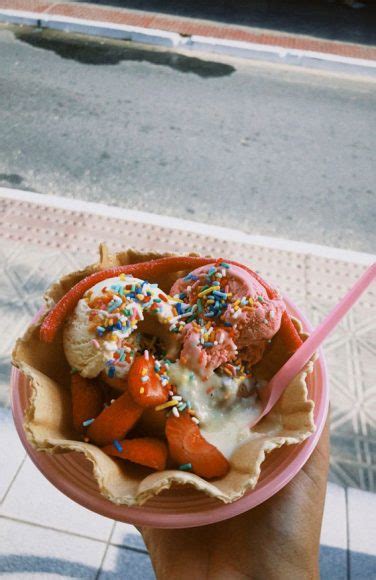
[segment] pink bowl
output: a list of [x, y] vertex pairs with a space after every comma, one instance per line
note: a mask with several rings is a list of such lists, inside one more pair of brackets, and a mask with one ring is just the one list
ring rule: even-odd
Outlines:
[[[254, 489], [248, 492], [240, 499], [230, 504], [225, 504], [189, 488], [166, 491], [139, 507], [117, 506], [102, 496], [92, 475], [91, 465], [81, 454], [74, 452], [55, 455], [37, 451], [28, 443], [23, 427], [24, 412], [28, 405], [29, 391], [29, 383], [25, 376], [13, 367], [11, 379], [12, 407], [15, 424], [20, 438], [28, 454], [36, 466], [55, 487], [77, 503], [99, 514], [116, 520], [133, 524], [161, 528], [185, 528], [209, 524], [228, 519], [244, 512], [267, 500], [281, 489], [294, 477], [307, 461], [317, 444], [324, 426], [328, 410], [329, 394], [326, 367], [322, 351], [315, 364], [313, 373], [309, 376], [308, 383], [310, 397], [315, 401], [314, 415], [316, 427], [315, 433], [303, 443], [299, 445], [286, 446], [272, 452], [263, 465], [259, 481]], [[311, 325], [289, 299], [285, 298], [289, 313], [301, 320], [306, 331], [311, 331]]]

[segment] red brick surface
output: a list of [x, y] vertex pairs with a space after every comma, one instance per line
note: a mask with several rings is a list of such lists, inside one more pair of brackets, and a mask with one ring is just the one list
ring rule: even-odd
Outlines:
[[82, 4], [75, 4], [55, 3], [48, 13], [97, 21], [104, 21], [119, 24], [152, 28], [153, 15], [146, 13], [137, 13], [122, 9], [113, 9], [105, 8]]
[[42, 1], [44, 0], [34, 0], [30, 1], [26, 0], [0, 0], [0, 9], [17, 10], [37, 12], [39, 13], [43, 12], [51, 6], [51, 2], [48, 0]]
[[217, 24], [186, 18], [156, 15], [151, 13], [137, 12], [124, 9], [107, 8], [78, 3], [74, 4], [70, 3], [36, 0], [0, 0], [0, 8], [40, 12], [97, 21], [104, 21], [119, 24], [158, 29], [188, 35], [198, 35], [222, 39], [247, 42], [293, 49], [298, 49], [363, 59], [376, 60], [376, 47], [331, 41], [296, 35], [260, 32], [246, 27]]

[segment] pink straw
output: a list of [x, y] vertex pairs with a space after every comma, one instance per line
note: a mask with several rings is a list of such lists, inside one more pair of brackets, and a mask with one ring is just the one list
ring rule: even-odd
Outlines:
[[317, 328], [312, 333], [308, 338], [289, 359], [260, 392], [262, 400], [263, 408], [262, 412], [251, 425], [251, 428], [258, 423], [274, 406], [279, 399], [286, 388], [308, 361], [331, 332], [339, 323], [353, 305], [376, 277], [376, 263], [375, 263], [367, 269], [360, 278], [344, 297]]

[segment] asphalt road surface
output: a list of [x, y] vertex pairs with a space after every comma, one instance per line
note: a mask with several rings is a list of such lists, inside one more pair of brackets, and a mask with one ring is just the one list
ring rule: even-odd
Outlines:
[[190, 56], [117, 42], [111, 42], [65, 34], [2, 26], [0, 33], [0, 185], [95, 201], [238, 228], [248, 232], [371, 252], [376, 249], [375, 208], [376, 94], [374, 81], [228, 59], [217, 60], [211, 55]]

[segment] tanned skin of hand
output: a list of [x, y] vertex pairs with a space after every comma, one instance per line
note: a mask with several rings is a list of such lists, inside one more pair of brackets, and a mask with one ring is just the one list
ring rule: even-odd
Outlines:
[[207, 580], [241, 580], [245, 579], [264, 580], [313, 580], [319, 578], [319, 544], [326, 489], [329, 460], [329, 419], [328, 419], [318, 445], [310, 458], [303, 468], [290, 483], [277, 494], [259, 506], [243, 514], [219, 523], [201, 527], [178, 530], [152, 529], [144, 527], [140, 529], [150, 554], [156, 575], [159, 580]]

